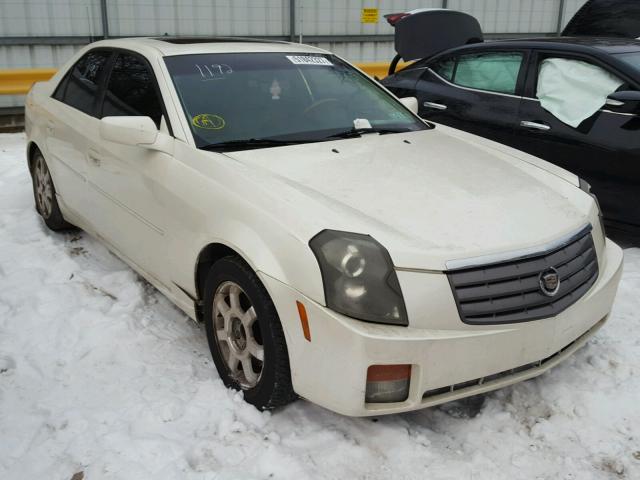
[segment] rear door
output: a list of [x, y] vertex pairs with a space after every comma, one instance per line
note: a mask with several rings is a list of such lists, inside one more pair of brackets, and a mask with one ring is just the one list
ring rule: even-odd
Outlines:
[[58, 192], [67, 208], [86, 222], [90, 220], [92, 208], [87, 195], [88, 159], [88, 138], [97, 133], [99, 123], [96, 112], [97, 101], [112, 52], [107, 50], [92, 50], [79, 59], [59, 85], [50, 101], [55, 103], [50, 110], [55, 113], [46, 119], [47, 137], [47, 151], [52, 158], [48, 159]]
[[[90, 160], [89, 179], [96, 208], [93, 214], [100, 227], [99, 234], [121, 254], [159, 282], [163, 283], [163, 269], [158, 267], [166, 255], [165, 232], [165, 208], [166, 190], [164, 186], [173, 157], [165, 153], [138, 146], [125, 145], [103, 140], [97, 130], [92, 132], [88, 147]], [[106, 81], [102, 100], [98, 110], [100, 118], [108, 116], [150, 116], [161, 132], [170, 133], [155, 75], [148, 61], [140, 55], [127, 51], [118, 51]]]
[[419, 113], [422, 117], [476, 134], [509, 145], [513, 144], [513, 139], [521, 98], [520, 94], [524, 80], [527, 50], [506, 50], [502, 51], [463, 52], [447, 55], [427, 64], [416, 85], [416, 92], [419, 104]]
[[[601, 204], [605, 217], [609, 220], [640, 225], [640, 138], [640, 119], [637, 114], [627, 111], [623, 106], [605, 105], [597, 112], [574, 128], [541, 107], [537, 94], [540, 65], [545, 59], [563, 58], [583, 61], [603, 69], [620, 79], [622, 85], [617, 90], [633, 90], [637, 88], [633, 81], [624, 77], [599, 60], [587, 55], [549, 51], [537, 51], [531, 58], [530, 74], [526, 86], [526, 97], [522, 102], [519, 118], [519, 127], [517, 148], [556, 164], [580, 176], [590, 183]], [[574, 89], [589, 88], [585, 83], [575, 82]]]

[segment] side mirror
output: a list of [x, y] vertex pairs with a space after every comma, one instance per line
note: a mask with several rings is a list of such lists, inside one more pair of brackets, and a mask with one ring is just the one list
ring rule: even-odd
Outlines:
[[125, 145], [150, 147], [156, 142], [159, 131], [152, 119], [147, 116], [108, 116], [101, 119], [99, 130], [101, 138], [105, 140]]
[[399, 98], [400, 102], [412, 112], [417, 115], [418, 113], [418, 101], [416, 97], [407, 97], [403, 98]]
[[606, 101], [606, 105], [614, 107], [625, 107], [625, 110], [636, 111], [640, 110], [640, 91], [618, 91], [620, 92], [615, 92], [608, 96]]

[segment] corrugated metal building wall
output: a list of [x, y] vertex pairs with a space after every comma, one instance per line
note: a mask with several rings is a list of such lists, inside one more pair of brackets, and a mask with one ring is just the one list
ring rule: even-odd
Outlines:
[[[390, 61], [394, 54], [392, 37], [393, 30], [381, 16], [387, 13], [429, 7], [444, 7], [467, 12], [478, 18], [485, 33], [491, 36], [540, 35], [555, 34], [586, 0], [0, 0], [0, 69], [13, 68], [57, 67], [64, 63], [76, 50], [93, 39], [101, 39], [103, 34], [102, 8], [106, 5], [108, 36], [183, 35], [211, 35], [272, 37], [297, 40], [302, 33], [302, 41], [328, 49], [354, 62]], [[377, 24], [361, 24], [361, 9], [378, 7], [381, 17]], [[24, 103], [21, 96], [0, 97], [0, 107], [20, 106]]]

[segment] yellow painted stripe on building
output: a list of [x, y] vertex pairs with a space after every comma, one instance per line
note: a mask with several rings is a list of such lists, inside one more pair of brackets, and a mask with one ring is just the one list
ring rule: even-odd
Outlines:
[[[38, 68], [36, 69], [16, 69], [0, 70], [0, 95], [15, 95], [26, 94], [34, 83], [40, 81], [45, 81], [52, 77], [55, 73], [57, 69], [49, 68]], [[372, 77], [377, 77], [381, 79], [387, 76], [389, 64], [385, 62], [371, 62], [367, 63], [360, 63], [354, 64], [359, 68]], [[398, 63], [397, 71], [407, 65], [406, 63]]]

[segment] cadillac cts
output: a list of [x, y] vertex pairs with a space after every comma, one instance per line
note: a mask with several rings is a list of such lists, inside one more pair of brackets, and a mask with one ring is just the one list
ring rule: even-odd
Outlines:
[[226, 386], [244, 391], [244, 399], [262, 409], [281, 406], [300, 396], [344, 415], [376, 415], [417, 409], [499, 388], [543, 373], [577, 350], [607, 320], [621, 274], [622, 251], [604, 236], [597, 203], [587, 184], [571, 173], [526, 154], [458, 130], [420, 120], [415, 99], [398, 100], [377, 83], [336, 56], [317, 48], [289, 43], [164, 37], [101, 41], [84, 48], [48, 82], [35, 84], [27, 98], [28, 167], [32, 175], [37, 210], [52, 231], [77, 226], [99, 239], [191, 317], [204, 323], [213, 359]]

